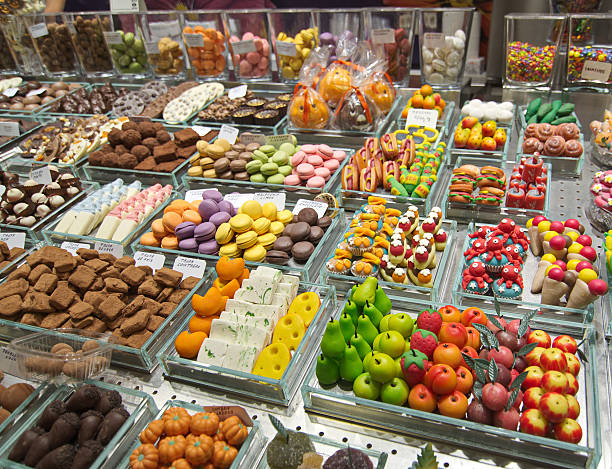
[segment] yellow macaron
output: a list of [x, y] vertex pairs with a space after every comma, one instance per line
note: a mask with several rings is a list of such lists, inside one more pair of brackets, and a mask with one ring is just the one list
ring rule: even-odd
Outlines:
[[268, 249], [272, 247], [277, 238], [276, 236], [271, 233], [267, 233], [258, 237], [257, 242], [265, 248]]
[[236, 243], [230, 243], [224, 245], [220, 247], [219, 254], [222, 257], [226, 256], [232, 258], [240, 257], [241, 251], [238, 247]]
[[239, 212], [250, 216], [254, 220], [256, 220], [262, 216], [262, 206], [257, 201], [251, 200], [243, 203], [240, 208]]
[[253, 224], [253, 220], [248, 214], [241, 213], [232, 217], [229, 221], [231, 228], [237, 233], [243, 233], [251, 229]]
[[271, 221], [267, 218], [263, 217], [260, 217], [254, 221], [252, 229], [259, 235], [263, 234], [268, 232], [271, 225]]
[[286, 210], [279, 211], [277, 214], [276, 219], [286, 225], [290, 223], [293, 219], [293, 214], [290, 210], [284, 209]]
[[276, 205], [272, 202], [267, 202], [262, 206], [262, 210], [263, 216], [271, 221], [275, 221], [277, 217], [277, 209]]
[[281, 234], [284, 230], [285, 225], [282, 222], [278, 221], [274, 221], [270, 223], [269, 232], [277, 236]]
[[221, 146], [225, 152], [230, 150], [231, 148], [231, 144], [225, 139], [221, 138], [216, 140], [215, 139], [215, 144]]
[[215, 239], [218, 244], [223, 245], [228, 243], [233, 239], [234, 233], [229, 223], [225, 222], [220, 225], [217, 229], [215, 235]]
[[201, 177], [203, 173], [202, 167], [200, 166], [193, 166], [189, 168], [188, 167], [187, 175], [193, 177]]
[[265, 248], [259, 244], [257, 244], [244, 251], [243, 256], [244, 260], [254, 262], [260, 262], [264, 260], [266, 256], [267, 252]]
[[251, 247], [258, 242], [258, 238], [257, 234], [254, 230], [250, 230], [246, 232], [236, 236], [236, 243], [240, 249], [247, 249]]

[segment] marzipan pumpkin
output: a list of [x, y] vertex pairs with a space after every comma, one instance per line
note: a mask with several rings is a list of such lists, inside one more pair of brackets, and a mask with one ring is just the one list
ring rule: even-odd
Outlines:
[[165, 464], [169, 464], [174, 461], [183, 457], [186, 447], [186, 441], [183, 435], [165, 437], [159, 444], [159, 458], [161, 463]]
[[235, 416], [231, 416], [223, 422], [222, 429], [224, 435], [228, 443], [235, 446], [240, 445], [245, 441], [248, 435], [248, 431], [247, 427], [243, 424], [239, 417]]
[[238, 451], [235, 447], [231, 446], [226, 442], [220, 441], [214, 442], [213, 457], [212, 463], [215, 467], [221, 469], [225, 469], [229, 468], [232, 464], [237, 455]]
[[201, 465], [209, 461], [212, 456], [214, 443], [211, 437], [206, 435], [200, 435], [189, 440], [185, 452], [185, 459], [191, 464], [195, 466]]
[[178, 459], [172, 463], [169, 467], [169, 469], [192, 469], [192, 467], [189, 462], [186, 459], [182, 458]]
[[323, 75], [318, 84], [318, 90], [323, 99], [332, 107], [336, 107], [345, 93], [350, 89], [352, 82], [350, 70], [343, 66], [337, 66], [332, 68], [331, 68]]
[[155, 444], [162, 434], [164, 430], [164, 421], [160, 419], [151, 421], [147, 427], [142, 431], [139, 437], [140, 441], [144, 444]]
[[200, 412], [201, 413], [194, 414], [191, 419], [190, 430], [192, 434], [199, 435], [205, 435], [212, 436], [216, 433], [219, 428], [219, 418], [216, 413]]
[[220, 426], [219, 428], [215, 434], [213, 436], [213, 440], [214, 442], [221, 441], [225, 441], [225, 437], [222, 431]]
[[131, 469], [158, 469], [159, 453], [157, 448], [152, 444], [142, 444], [131, 453], [130, 458], [130, 465]]
[[169, 436], [184, 435], [189, 432], [191, 417], [189, 413], [184, 409], [180, 407], [172, 407], [164, 412], [162, 419], [164, 423], [164, 433]]

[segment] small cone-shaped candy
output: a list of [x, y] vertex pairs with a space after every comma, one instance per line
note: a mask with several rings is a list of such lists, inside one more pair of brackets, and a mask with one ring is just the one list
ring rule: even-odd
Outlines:
[[541, 300], [543, 304], [559, 306], [561, 299], [569, 292], [569, 286], [563, 282], [564, 272], [561, 268], [551, 268], [543, 281], [542, 295]]
[[532, 282], [531, 291], [534, 294], [540, 293], [542, 290], [543, 283], [546, 273], [546, 269], [554, 263], [556, 259], [550, 254], [545, 254], [542, 258], [538, 264], [538, 268], [535, 274]]
[[608, 289], [607, 283], [600, 279], [591, 280], [588, 284], [579, 277], [569, 295], [567, 306], [568, 308], [579, 309], [585, 309], [588, 305], [596, 300], [598, 296], [604, 295]]
[[[530, 247], [534, 255], [539, 256], [541, 255], [541, 243], [538, 245], [539, 222], [540, 223], [548, 220], [542, 216], [538, 216], [531, 219], [526, 223], [528, 237], [530, 242]], [[547, 230], [550, 225], [548, 225]]]
[[542, 244], [543, 248], [543, 252], [546, 254], [549, 253], [554, 255], [558, 259], [564, 259], [567, 254], [566, 241], [564, 237], [553, 232], [548, 232]]

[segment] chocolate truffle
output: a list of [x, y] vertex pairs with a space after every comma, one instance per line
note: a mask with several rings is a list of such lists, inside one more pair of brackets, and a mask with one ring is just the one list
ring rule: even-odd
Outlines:
[[23, 460], [34, 441], [41, 435], [45, 433], [45, 430], [40, 427], [35, 427], [27, 430], [19, 437], [9, 453], [9, 458], [10, 460], [19, 462]]
[[80, 446], [87, 441], [94, 439], [104, 418], [103, 414], [97, 411], [93, 410], [89, 410], [81, 415], [80, 420], [80, 427], [78, 435], [78, 442]]
[[68, 444], [66, 444], [55, 449], [49, 453], [36, 465], [36, 469], [65, 469], [71, 467], [75, 456], [75, 446]]
[[111, 390], [101, 391], [101, 396], [95, 408], [98, 411], [105, 415], [109, 412], [114, 408], [119, 407], [122, 403], [122, 399], [121, 395], [117, 391]]
[[50, 448], [56, 448], [70, 442], [77, 436], [80, 425], [80, 420], [78, 414], [71, 412], [67, 412], [58, 418], [54, 423], [49, 432], [49, 438]]
[[81, 445], [76, 453], [72, 464], [71, 469], [88, 469], [95, 460], [103, 450], [103, 446], [98, 442], [94, 440], [90, 440], [85, 442]]

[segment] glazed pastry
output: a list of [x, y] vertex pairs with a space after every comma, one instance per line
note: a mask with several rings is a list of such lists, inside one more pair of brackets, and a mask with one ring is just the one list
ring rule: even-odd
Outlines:
[[564, 124], [557, 125], [555, 130], [555, 134], [562, 137], [566, 140], [578, 140], [580, 133], [580, 129], [576, 124], [572, 123], [562, 123]]
[[524, 140], [522, 146], [522, 152], [526, 154], [532, 154], [536, 152], [541, 152], [544, 146], [542, 142], [535, 137], [531, 137]]
[[524, 137], [525, 139], [530, 138], [537, 138], [537, 131], [539, 124], [535, 123], [533, 123], [528, 125], [525, 129], [524, 133]]
[[538, 124], [538, 127], [536, 131], [536, 136], [541, 142], [545, 142], [548, 138], [554, 135], [554, 128], [551, 124], [545, 123], [540, 123], [542, 124]]
[[577, 140], [572, 139], [565, 142], [564, 155], [570, 157], [575, 157], [577, 158], [581, 156], [583, 152], [583, 148], [580, 142]]
[[565, 148], [565, 140], [561, 137], [556, 135], [547, 139], [544, 145], [543, 154], [550, 156], [560, 156], [564, 154]]

